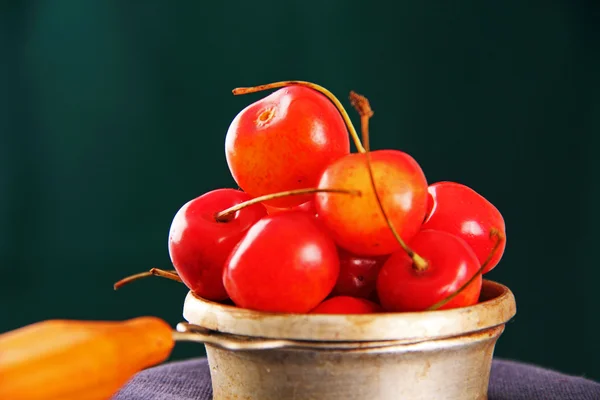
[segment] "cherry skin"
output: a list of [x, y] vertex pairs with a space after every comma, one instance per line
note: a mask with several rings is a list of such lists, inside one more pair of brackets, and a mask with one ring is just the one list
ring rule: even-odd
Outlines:
[[327, 297], [335, 283], [339, 272], [339, 261], [336, 246], [330, 237], [308, 213], [297, 211], [277, 214], [264, 217], [251, 227], [227, 260], [223, 278], [226, 290], [233, 302], [239, 307], [260, 311], [305, 313], [311, 310]]
[[186, 203], [176, 214], [170, 228], [168, 246], [171, 260], [180, 277], [186, 286], [200, 297], [215, 301], [226, 300], [228, 296], [222, 282], [222, 276], [225, 262], [233, 249], [252, 225], [266, 215], [266, 210], [260, 203], [242, 209], [234, 214], [225, 222], [216, 221], [215, 214], [230, 207], [251, 199], [249, 195], [241, 191], [232, 189], [219, 189], [207, 193]]
[[[236, 182], [242, 189], [254, 197], [288, 190], [315, 187], [323, 170], [327, 165], [350, 152], [349, 136], [344, 121], [335, 106], [323, 95], [315, 90], [300, 86], [290, 86], [278, 90], [266, 97], [248, 106], [235, 117], [228, 130], [225, 143], [227, 163]], [[264, 204], [282, 208], [302, 204], [311, 198], [304, 196], [293, 196], [268, 201]]]
[[381, 312], [382, 311], [381, 306], [371, 301], [361, 298], [356, 298], [348, 296], [336, 296], [338, 297], [333, 297], [324, 301], [311, 311], [312, 314], [365, 314]]
[[302, 211], [310, 213], [316, 216], [316, 210], [314, 200], [310, 200], [302, 204], [288, 208], [279, 208], [271, 206], [267, 204], [264, 204], [266, 208], [269, 215], [273, 215], [279, 213], [293, 211]]
[[[303, 212], [315, 219], [316, 222], [322, 227], [323, 227], [320, 220], [316, 210], [314, 199], [314, 194], [311, 200], [300, 205], [294, 206], [290, 208], [276, 208], [265, 204], [266, 209], [268, 215], [274, 215], [279, 213], [294, 212]], [[327, 232], [326, 228], [322, 228], [326, 230]]]
[[[373, 192], [364, 154], [350, 154], [329, 165], [320, 178], [319, 188], [340, 188], [360, 191], [362, 196], [353, 196], [328, 193], [319, 193], [315, 195], [317, 213], [338, 245], [352, 253], [366, 255], [383, 255], [390, 254], [400, 248], [380, 210]], [[407, 243], [418, 232], [425, 216], [427, 200], [427, 182], [423, 172], [417, 162], [408, 154], [394, 150], [378, 150], [370, 153], [375, 184], [384, 209], [401, 238]]]
[[[403, 251], [399, 251], [391, 255], [382, 268], [377, 279], [377, 291], [381, 305], [385, 310], [395, 312], [423, 311], [457, 291], [463, 285], [477, 273], [481, 265], [472, 249], [461, 239], [446, 232], [430, 230], [421, 230], [409, 244], [412, 249], [427, 261], [428, 265], [425, 270], [419, 271], [414, 266], [411, 258]], [[439, 309], [448, 309], [469, 306], [477, 303], [481, 291], [482, 279], [480, 273], [476, 279], [454, 298]]]
[[429, 186], [430, 202], [430, 210], [421, 229], [430, 229], [448, 232], [463, 239], [473, 250], [482, 264], [487, 260], [498, 239], [490, 235], [491, 229], [496, 229], [504, 238], [482, 273], [490, 272], [499, 262], [503, 255], [506, 244], [505, 222], [499, 210], [487, 200], [472, 189], [464, 185], [452, 182], [439, 182]]
[[361, 256], [350, 253], [343, 249], [339, 248], [338, 251], [340, 262], [340, 272], [335, 286], [331, 294], [337, 296], [347, 296], [370, 299], [376, 290], [376, 282], [379, 271], [388, 257], [386, 256]]

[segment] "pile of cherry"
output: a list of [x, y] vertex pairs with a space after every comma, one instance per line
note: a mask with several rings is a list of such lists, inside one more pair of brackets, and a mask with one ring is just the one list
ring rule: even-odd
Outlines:
[[[243, 109], [231, 123], [225, 139], [226, 158], [231, 173], [240, 189], [216, 189], [191, 200], [176, 213], [169, 234], [169, 253], [177, 275], [196, 296], [213, 301], [229, 301], [241, 308], [270, 312], [354, 314], [386, 311], [400, 312], [455, 308], [477, 304], [482, 286], [482, 275], [493, 269], [501, 259], [505, 245], [505, 225], [501, 214], [490, 202], [467, 186], [452, 182], [428, 183], [420, 166], [410, 155], [398, 150], [368, 150], [368, 143], [362, 143], [340, 102], [322, 87], [304, 82], [280, 82], [255, 88], [236, 89], [238, 95], [274, 88], [280, 89]], [[351, 100], [361, 115], [363, 142], [368, 140], [368, 119], [372, 114], [366, 98], [352, 92]], [[350, 136], [359, 152], [350, 153]]]

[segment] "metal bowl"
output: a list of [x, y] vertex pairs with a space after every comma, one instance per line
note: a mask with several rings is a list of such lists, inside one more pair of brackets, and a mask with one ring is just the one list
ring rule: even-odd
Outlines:
[[179, 324], [178, 329], [186, 339], [205, 343], [212, 379], [214, 400], [236, 399], [253, 400], [313, 399], [318, 400], [395, 400], [399, 399], [456, 400], [486, 399], [494, 347], [506, 324], [516, 313], [515, 299], [511, 291], [501, 284], [484, 280], [480, 302], [475, 306], [441, 311], [409, 313], [389, 313], [358, 315], [324, 315], [269, 313], [246, 310], [204, 300], [189, 293], [185, 301], [183, 315], [189, 324]]

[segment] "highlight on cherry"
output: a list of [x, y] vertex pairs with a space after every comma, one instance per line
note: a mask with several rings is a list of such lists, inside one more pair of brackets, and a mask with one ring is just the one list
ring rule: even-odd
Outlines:
[[282, 81], [259, 86], [233, 89], [235, 96], [273, 90], [235, 115], [225, 135], [224, 146], [228, 168], [239, 188], [219, 188], [190, 199], [175, 213], [168, 233], [168, 250], [173, 270], [153, 269], [124, 278], [115, 284], [115, 290], [144, 277], [157, 276], [181, 282], [198, 297], [212, 301], [233, 303], [235, 307], [268, 312], [324, 314], [358, 314], [420, 312], [472, 306], [479, 302], [484, 275], [499, 265], [506, 246], [506, 229], [502, 214], [491, 202], [468, 186], [455, 182], [428, 182], [423, 169], [411, 155], [396, 149], [370, 149], [369, 121], [375, 115], [367, 98], [354, 92], [350, 92], [350, 103], [360, 117], [360, 136], [340, 100], [322, 86], [306, 81]]

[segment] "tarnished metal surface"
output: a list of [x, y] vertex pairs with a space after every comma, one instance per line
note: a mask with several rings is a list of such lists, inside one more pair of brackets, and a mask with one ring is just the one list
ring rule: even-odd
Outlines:
[[441, 311], [355, 315], [337, 315], [291, 314], [258, 312], [212, 302], [197, 297], [190, 293], [186, 298], [183, 313], [184, 318], [189, 322], [211, 330], [239, 335], [255, 337], [317, 341], [339, 341], [422, 340], [453, 336], [468, 332], [484, 329], [504, 323], [512, 318], [516, 311], [514, 296], [509, 289], [502, 285], [485, 280], [482, 290], [482, 302], [474, 306]]
[[421, 342], [427, 340], [394, 340], [361, 342], [355, 341], [348, 342], [336, 341], [304, 341], [281, 339], [277, 339], [257, 338], [230, 334], [212, 331], [194, 324], [184, 323], [177, 324], [177, 332], [173, 332], [174, 339], [178, 341], [184, 341], [208, 344], [226, 350], [261, 350], [280, 349], [285, 348], [289, 349], [328, 350], [351, 349], [361, 349], [387, 347], [403, 344], [409, 344]]
[[494, 345], [503, 328], [497, 327], [483, 332], [451, 339], [367, 350], [321, 350], [317, 351], [284, 349], [264, 351], [248, 351], [238, 352], [223, 350], [210, 345], [206, 346], [213, 384], [214, 400], [244, 399], [249, 400], [395, 400], [405, 399], [416, 400], [482, 400], [487, 398], [487, 389]]
[[[186, 300], [184, 315], [191, 324], [181, 324], [178, 328], [187, 339], [206, 343], [215, 400], [402, 400], [487, 400], [487, 390], [494, 346], [506, 323], [516, 312], [514, 297], [508, 288], [486, 280], [480, 304], [468, 308], [427, 313], [406, 313], [360, 316], [287, 315], [260, 313], [211, 303], [189, 296]], [[301, 321], [309, 325], [302, 328], [302, 334], [298, 334], [292, 329]], [[222, 327], [226, 334], [209, 330]], [[242, 332], [260, 332], [262, 335], [247, 335]], [[385, 338], [385, 341], [368, 339], [372, 337]], [[311, 330], [316, 333], [311, 340], [308, 334]], [[375, 332], [386, 327], [391, 331]], [[323, 336], [336, 338], [324, 341]], [[264, 326], [265, 318], [271, 322]], [[413, 329], [423, 335], [413, 334]]]

